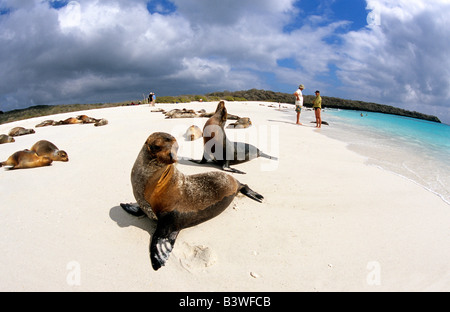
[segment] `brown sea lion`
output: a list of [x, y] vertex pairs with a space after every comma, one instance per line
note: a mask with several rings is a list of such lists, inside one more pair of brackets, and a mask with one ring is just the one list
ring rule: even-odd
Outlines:
[[55, 125], [56, 122], [53, 120], [46, 120], [42, 122], [35, 126], [36, 127], [40, 127], [51, 126]]
[[15, 139], [11, 136], [3, 134], [1, 134], [0, 137], [0, 144], [9, 143], [15, 142]]
[[76, 119], [81, 121], [83, 123], [94, 123], [98, 121], [100, 119], [97, 119], [90, 117], [86, 115], [80, 115], [76, 117]]
[[143, 146], [136, 160], [131, 173], [131, 181], [134, 195], [139, 207], [121, 203], [122, 208], [134, 215], [140, 215], [145, 214], [152, 219], [154, 213], [158, 219], [156, 230], [152, 236], [150, 247], [150, 256], [153, 269], [157, 270], [165, 264], [172, 250], [178, 234], [182, 229], [194, 226], [206, 221], [218, 215], [228, 207], [239, 192], [261, 203], [263, 196], [253, 191], [246, 185], [242, 184], [229, 174], [215, 171], [207, 173], [192, 175], [185, 175], [176, 169], [178, 143], [174, 137], [166, 133], [157, 132], [150, 135]]
[[9, 157], [6, 161], [0, 163], [0, 167], [5, 166], [11, 166], [10, 170], [15, 169], [21, 169], [38, 167], [51, 165], [52, 161], [49, 157], [37, 155], [34, 151], [26, 150], [16, 152]]
[[33, 134], [35, 133], [34, 129], [26, 129], [22, 127], [15, 127], [9, 131], [9, 136], [20, 136], [29, 134]]
[[212, 161], [222, 167], [222, 170], [230, 171], [236, 173], [245, 174], [244, 172], [230, 167], [232, 165], [241, 163], [260, 157], [264, 157], [270, 159], [277, 160], [277, 158], [266, 154], [253, 145], [241, 142], [233, 142], [229, 141], [226, 135], [224, 127], [227, 119], [227, 112], [224, 101], [220, 101], [213, 116], [207, 120], [203, 129], [204, 150], [202, 160], [190, 160], [196, 163], [202, 164], [208, 161]]
[[184, 108], [182, 109], [176, 109], [170, 110], [170, 111], [165, 113], [166, 118], [192, 118], [199, 117], [199, 115], [192, 109], [188, 109]]
[[36, 153], [40, 156], [44, 156], [48, 157], [54, 161], [61, 161], [66, 162], [69, 160], [68, 155], [64, 150], [60, 150], [52, 143], [46, 140], [41, 140], [37, 142], [31, 147], [31, 151], [37, 152]]
[[227, 127], [227, 128], [242, 129], [250, 127], [252, 124], [250, 118], [246, 117], [241, 117], [243, 118], [239, 118], [236, 122], [232, 123], [230, 123]]
[[201, 129], [197, 126], [195, 125], [193, 125], [189, 127], [184, 135], [187, 140], [192, 141], [196, 140], [202, 137], [202, 133]]

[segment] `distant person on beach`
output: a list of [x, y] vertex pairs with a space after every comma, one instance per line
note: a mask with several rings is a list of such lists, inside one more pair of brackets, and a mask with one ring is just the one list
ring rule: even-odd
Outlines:
[[316, 128], [321, 128], [322, 122], [321, 117], [322, 99], [320, 95], [320, 91], [318, 89], [315, 93], [316, 97], [313, 102], [313, 107], [315, 111], [316, 123]]
[[154, 106], [155, 105], [155, 101], [156, 97], [154, 92], [150, 92], [148, 99], [148, 101], [150, 105], [150, 106]]
[[296, 96], [295, 103], [295, 110], [297, 114], [296, 124], [301, 125], [302, 125], [299, 120], [303, 104], [303, 98], [302, 91], [304, 90], [304, 86], [305, 85], [301, 84], [298, 89], [294, 94], [295, 98]]
[[152, 100], [153, 102], [153, 97], [152, 92], [150, 92], [148, 98], [148, 102], [151, 106]]

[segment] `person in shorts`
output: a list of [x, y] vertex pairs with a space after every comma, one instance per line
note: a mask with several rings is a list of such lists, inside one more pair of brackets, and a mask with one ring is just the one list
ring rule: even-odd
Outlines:
[[301, 125], [302, 125], [299, 120], [300, 118], [301, 111], [303, 106], [303, 98], [302, 91], [304, 90], [304, 86], [305, 85], [301, 84], [298, 89], [294, 94], [295, 98], [295, 110], [297, 114], [296, 124]]

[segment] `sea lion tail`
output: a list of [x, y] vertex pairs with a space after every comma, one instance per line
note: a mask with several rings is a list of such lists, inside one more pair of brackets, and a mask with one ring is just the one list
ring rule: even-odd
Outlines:
[[271, 156], [265, 153], [260, 151], [258, 155], [260, 157], [268, 158], [269, 159], [274, 160], [278, 160], [278, 158], [273, 156]]
[[243, 194], [252, 199], [261, 203], [264, 197], [260, 194], [252, 190], [248, 185], [244, 184], [243, 184], [239, 191]]

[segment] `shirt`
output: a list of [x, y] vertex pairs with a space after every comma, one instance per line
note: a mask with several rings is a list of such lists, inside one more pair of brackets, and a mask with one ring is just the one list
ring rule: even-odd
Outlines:
[[297, 100], [297, 99], [296, 97], [295, 104], [295, 105], [299, 106], [303, 106], [303, 97], [302, 92], [299, 88], [295, 93], [295, 94], [299, 94], [298, 95], [300, 99], [301, 100]]
[[316, 97], [313, 102], [313, 108], [321, 108], [322, 100], [320, 95], [316, 96]]

